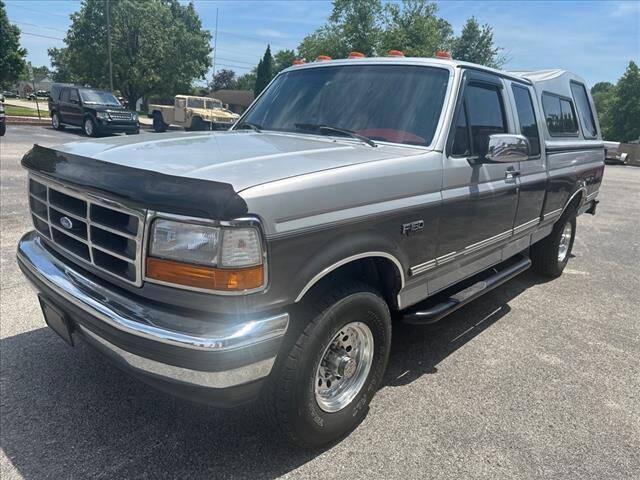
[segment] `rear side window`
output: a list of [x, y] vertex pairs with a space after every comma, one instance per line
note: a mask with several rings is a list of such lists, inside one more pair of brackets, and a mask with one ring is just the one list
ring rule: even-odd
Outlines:
[[571, 89], [576, 106], [583, 134], [585, 138], [597, 138], [597, 131], [592, 110], [590, 105], [585, 86], [576, 82], [571, 82]]
[[73, 100], [78, 101], [80, 100], [79, 97], [78, 91], [74, 89], [71, 89], [70, 92], [70, 100], [75, 101]]
[[60, 96], [60, 101], [65, 102], [69, 102], [69, 91], [71, 91], [67, 88], [63, 89], [62, 90]]
[[573, 136], [577, 135], [577, 124], [573, 107], [572, 102], [565, 98], [553, 94], [543, 93], [542, 100], [547, 126], [552, 136]]
[[540, 155], [540, 149], [539, 132], [531, 95], [528, 89], [514, 84], [512, 88], [515, 100], [517, 113], [520, 125], [520, 132], [529, 140], [530, 146], [530, 153], [532, 157]]
[[[488, 139], [491, 134], [503, 133], [507, 131], [503, 104], [500, 90], [495, 86], [470, 84], [465, 89], [463, 108], [460, 109], [456, 123], [452, 153], [454, 155], [464, 155], [471, 149], [469, 153], [482, 156], [486, 155], [488, 146]], [[466, 128], [467, 134], [463, 134]]]

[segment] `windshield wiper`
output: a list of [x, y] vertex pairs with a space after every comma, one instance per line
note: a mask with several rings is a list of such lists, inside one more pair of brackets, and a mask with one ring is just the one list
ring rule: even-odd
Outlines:
[[249, 122], [244, 122], [244, 121], [234, 127], [237, 129], [243, 129], [248, 128], [256, 132], [260, 133], [262, 130], [262, 126]]
[[340, 133], [351, 137], [361, 141], [367, 144], [372, 147], [377, 147], [377, 144], [371, 139], [365, 136], [359, 134], [351, 130], [345, 129], [323, 124], [297, 123], [294, 126], [301, 129], [308, 130], [316, 130], [320, 132], [329, 132]]

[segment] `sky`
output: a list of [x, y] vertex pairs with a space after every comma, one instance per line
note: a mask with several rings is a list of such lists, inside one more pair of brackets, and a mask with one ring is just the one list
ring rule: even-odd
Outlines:
[[[451, 23], [457, 35], [468, 18], [473, 15], [482, 23], [488, 23], [493, 27], [495, 44], [503, 48], [509, 60], [503, 68], [507, 70], [533, 70], [551, 68], [563, 68], [582, 76], [591, 85], [601, 81], [617, 82], [631, 59], [640, 64], [640, 1], [556, 1], [439, 1], [439, 15]], [[234, 70], [238, 75], [248, 72], [262, 57], [267, 44], [271, 44], [272, 51], [286, 48], [294, 49], [305, 36], [324, 24], [331, 11], [331, 1], [317, 1], [193, 0], [205, 28], [212, 32], [212, 45], [218, 11], [218, 24], [216, 69], [226, 68]], [[33, 65], [50, 65], [46, 48], [65, 46], [62, 40], [70, 23], [69, 15], [79, 9], [80, 0], [5, 0], [8, 18], [23, 31], [21, 40]]]

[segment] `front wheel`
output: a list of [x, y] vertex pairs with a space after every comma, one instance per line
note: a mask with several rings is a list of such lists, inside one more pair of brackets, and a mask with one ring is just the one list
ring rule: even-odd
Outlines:
[[93, 137], [97, 136], [97, 128], [94, 121], [91, 116], [86, 116], [83, 122], [83, 130], [86, 136], [91, 137]]
[[576, 217], [575, 212], [566, 212], [555, 225], [550, 235], [535, 244], [531, 248], [532, 269], [538, 274], [552, 278], [559, 277], [562, 273], [567, 264], [570, 257], [575, 237], [576, 229]]
[[366, 416], [369, 404], [381, 383], [389, 355], [391, 336], [391, 322], [388, 306], [379, 293], [365, 285], [355, 283], [343, 288], [337, 289], [322, 298], [309, 312], [309, 322], [288, 352], [286, 358], [280, 359], [271, 377], [266, 398], [268, 414], [277, 427], [294, 443], [301, 446], [315, 448], [339, 439], [353, 430]]

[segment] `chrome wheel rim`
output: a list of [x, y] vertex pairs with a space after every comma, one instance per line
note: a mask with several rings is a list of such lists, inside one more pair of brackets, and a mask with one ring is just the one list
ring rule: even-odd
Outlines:
[[59, 126], [59, 122], [57, 114], [54, 114], [52, 117], [52, 124], [55, 129], [57, 129]]
[[93, 132], [93, 124], [91, 120], [90, 119], [86, 119], [85, 122], [85, 133], [89, 136], [91, 136]]
[[338, 331], [326, 348], [316, 369], [315, 384], [315, 398], [318, 405], [323, 411], [331, 413], [341, 410], [351, 403], [363, 387], [373, 364], [374, 352], [374, 339], [370, 328], [362, 322], [352, 322], [347, 324]]
[[568, 254], [571, 239], [572, 231], [572, 224], [568, 222], [565, 226], [560, 239], [558, 250], [558, 261], [563, 262], [566, 258]]

